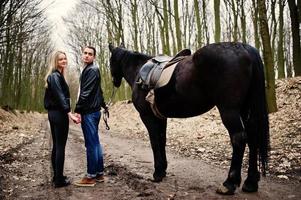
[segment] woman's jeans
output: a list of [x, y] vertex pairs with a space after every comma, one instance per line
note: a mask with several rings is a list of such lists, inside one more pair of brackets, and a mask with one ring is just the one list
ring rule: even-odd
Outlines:
[[100, 111], [88, 114], [81, 115], [82, 119], [81, 126], [83, 131], [85, 143], [87, 159], [87, 176], [91, 178], [91, 177], [95, 177], [98, 174], [103, 174], [104, 169], [103, 158], [102, 149], [99, 141], [98, 128], [99, 123], [101, 114]]
[[69, 127], [69, 121], [67, 113], [57, 110], [49, 110], [48, 113], [48, 118], [50, 123], [53, 145], [51, 157], [52, 166], [54, 174], [54, 181], [57, 183], [64, 181], [63, 174], [64, 168], [65, 152], [65, 148], [68, 135]]

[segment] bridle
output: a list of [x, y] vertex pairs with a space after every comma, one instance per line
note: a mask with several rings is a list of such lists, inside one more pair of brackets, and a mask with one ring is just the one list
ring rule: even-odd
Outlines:
[[[110, 130], [110, 128], [108, 124], [109, 113], [108, 110], [105, 110], [103, 115], [103, 119], [106, 127], [106, 130]], [[108, 107], [110, 106], [115, 95], [117, 90], [117, 89], [113, 84], [113, 88], [111, 96], [107, 105], [108, 105]]]

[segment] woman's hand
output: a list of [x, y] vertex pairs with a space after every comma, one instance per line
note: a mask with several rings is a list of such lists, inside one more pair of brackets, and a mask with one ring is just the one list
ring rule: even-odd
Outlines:
[[77, 113], [73, 114], [70, 112], [69, 111], [68, 115], [71, 120], [75, 123], [77, 124], [81, 123], [81, 118], [80, 114]]

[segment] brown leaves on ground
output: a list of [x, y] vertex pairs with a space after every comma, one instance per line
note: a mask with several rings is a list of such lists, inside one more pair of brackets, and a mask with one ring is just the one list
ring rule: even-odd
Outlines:
[[271, 140], [271, 145], [272, 149], [271, 154], [271, 171], [277, 174], [282, 178], [286, 178], [286, 175], [297, 175], [300, 179], [301, 171], [301, 77], [296, 77], [296, 78], [281, 80], [276, 82], [277, 101], [278, 111], [275, 113], [270, 114]]
[[11, 151], [14, 150], [23, 144], [34, 138], [40, 128], [41, 123], [39, 123], [43, 118], [42, 114], [36, 113], [31, 112], [31, 113], [22, 113], [18, 111], [10, 112], [0, 109], [0, 158]]
[[[30, 181], [26, 184], [29, 185], [35, 182], [37, 177], [32, 177], [32, 174], [28, 173], [20, 173], [20, 169], [25, 169], [23, 168], [28, 167], [35, 172], [36, 168], [31, 168], [31, 164], [27, 164], [24, 160], [28, 161], [28, 159], [35, 160], [34, 163], [38, 164], [42, 162], [36, 159], [37, 156], [32, 153], [33, 144], [32, 143], [36, 137], [41, 136], [41, 122], [45, 119], [45, 115], [37, 113], [25, 113], [17, 111], [11, 110], [6, 111], [0, 108], [0, 189], [0, 199], [4, 198], [3, 194], [4, 195], [10, 197], [14, 192], [17, 188], [25, 190], [25, 186], [22, 186], [18, 184], [14, 186], [13, 182], [9, 182], [9, 180], [13, 180], [18, 183], [22, 180], [23, 181]], [[26, 156], [25, 151], [30, 152], [30, 157]]]

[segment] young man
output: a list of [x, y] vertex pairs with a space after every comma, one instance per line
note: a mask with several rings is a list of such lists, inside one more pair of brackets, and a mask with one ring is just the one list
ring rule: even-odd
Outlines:
[[105, 181], [103, 175], [104, 168], [102, 150], [99, 140], [98, 131], [98, 127], [101, 115], [100, 111], [102, 106], [107, 111], [107, 107], [104, 101], [102, 89], [100, 84], [101, 80], [99, 68], [94, 63], [96, 52], [95, 47], [88, 46], [83, 49], [82, 59], [85, 65], [80, 78], [80, 91], [78, 100], [76, 105], [75, 112], [76, 113], [80, 114], [81, 120], [81, 125], [84, 137], [86, 150], [87, 162], [87, 175], [80, 180], [74, 183], [75, 185], [80, 186], [94, 186], [96, 183], [96, 181], [101, 182]]

